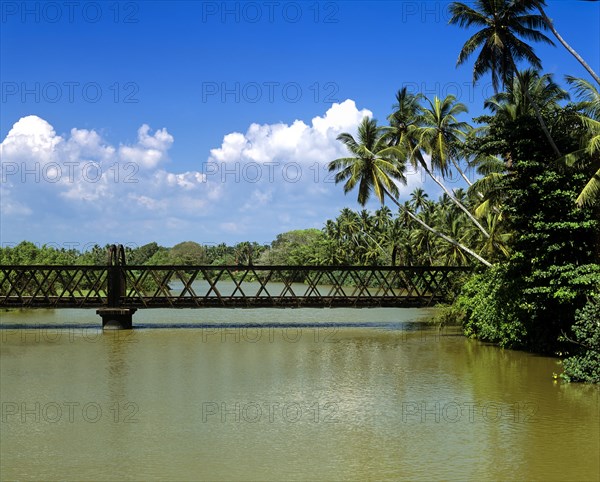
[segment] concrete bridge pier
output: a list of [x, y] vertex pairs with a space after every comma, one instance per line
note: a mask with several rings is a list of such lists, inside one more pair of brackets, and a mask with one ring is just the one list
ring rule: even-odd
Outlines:
[[96, 314], [100, 315], [102, 319], [102, 327], [106, 330], [117, 330], [132, 329], [132, 319], [133, 315], [137, 310], [137, 308], [101, 308], [96, 311]]

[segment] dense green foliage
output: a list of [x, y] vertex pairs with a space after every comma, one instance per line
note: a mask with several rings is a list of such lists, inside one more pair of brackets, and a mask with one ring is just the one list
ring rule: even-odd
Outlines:
[[259, 259], [257, 264], [274, 265], [307, 265], [318, 264], [319, 258], [319, 252], [322, 246], [324, 239], [323, 233], [317, 229], [304, 229], [291, 231], [277, 235], [276, 239], [271, 244], [270, 249], [264, 250]]
[[600, 383], [600, 295], [596, 293], [596, 296], [590, 299], [584, 307], [576, 313], [575, 322], [572, 328], [573, 334], [573, 339], [563, 335], [560, 339], [570, 344], [567, 354], [573, 354], [563, 361], [564, 369], [563, 378], [570, 381], [579, 381], [596, 383]]
[[[51, 265], [62, 265], [76, 264], [80, 257], [80, 253], [76, 250], [72, 249], [59, 249], [52, 246], [43, 245], [42, 247], [37, 247], [34, 243], [25, 241], [14, 247], [4, 247], [0, 248], [0, 262], [4, 265], [22, 265], [31, 264], [42, 265], [46, 264]], [[106, 250], [103, 255], [106, 261]], [[94, 264], [90, 263], [82, 262], [82, 264]]]
[[[224, 244], [214, 245], [204, 245], [191, 241], [186, 241], [169, 248], [160, 246], [155, 241], [138, 247], [125, 246], [126, 261], [128, 265], [222, 265], [250, 264], [255, 257], [259, 257], [267, 247], [257, 243], [243, 242], [230, 247]], [[15, 246], [0, 247], [0, 262], [4, 265], [105, 265], [107, 261], [107, 253], [109, 245], [103, 247], [96, 245], [86, 251], [81, 252], [75, 249], [60, 249], [50, 245], [37, 246], [30, 242], [24, 241]]]
[[525, 311], [520, 305], [518, 298], [515, 294], [521, 292], [521, 287], [517, 286], [518, 281], [509, 277], [507, 264], [496, 266], [485, 272], [474, 276], [466, 283], [454, 305], [455, 312], [459, 315], [463, 322], [465, 334], [482, 340], [498, 344], [504, 347], [521, 347], [525, 346], [526, 330], [523, 324], [526, 315]]
[[[504, 110], [478, 120], [486, 124], [485, 133], [472, 140], [470, 147], [474, 152], [500, 155], [511, 163], [495, 187], [494, 200], [503, 213], [507, 228], [512, 233], [511, 256], [507, 263], [472, 280], [460, 302], [467, 313], [466, 333], [507, 346], [551, 353], [559, 349], [557, 342], [559, 334], [570, 329], [577, 309], [582, 307], [588, 294], [600, 283], [600, 270], [598, 252], [599, 215], [597, 206], [577, 207], [575, 200], [591, 174], [592, 162], [582, 162], [571, 168], [554, 156], [535, 117], [525, 110], [519, 116], [505, 115]], [[561, 108], [551, 103], [542, 112], [558, 147], [565, 151], [576, 149], [584, 129], [571, 107]]]
[[[491, 207], [501, 212], [505, 227], [511, 236], [509, 261], [473, 278], [466, 286], [453, 309], [462, 310], [467, 334], [508, 346], [546, 352], [569, 352], [559, 344], [575, 340], [578, 347], [577, 354], [565, 360], [565, 379], [598, 382], [599, 316], [597, 300], [585, 302], [598, 296], [600, 285], [600, 95], [596, 87], [583, 79], [567, 77], [581, 103], [565, 106], [559, 105], [569, 97], [548, 75], [539, 75], [542, 64], [527, 41], [552, 43], [542, 31], [551, 30], [564, 47], [572, 53], [598, 83], [600, 78], [562, 38], [544, 10], [545, 0], [525, 0], [518, 2], [503, 0], [479, 0], [470, 6], [459, 2], [452, 2], [450, 23], [465, 27], [478, 27], [478, 31], [468, 39], [460, 53], [458, 63], [464, 63], [475, 51], [479, 51], [473, 70], [474, 80], [490, 72], [496, 94], [484, 103], [493, 115], [478, 119], [484, 125], [468, 143], [467, 150], [474, 156], [499, 156], [506, 166], [479, 182], [483, 186], [485, 211]], [[537, 70], [518, 71], [516, 62], [525, 60]], [[505, 91], [497, 93], [501, 84]]]

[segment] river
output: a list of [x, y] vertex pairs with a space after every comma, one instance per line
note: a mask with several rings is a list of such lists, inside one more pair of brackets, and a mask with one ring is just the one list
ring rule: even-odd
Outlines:
[[598, 480], [600, 476], [599, 387], [553, 381], [552, 373], [561, 371], [557, 359], [502, 349], [464, 338], [455, 328], [436, 332], [421, 321], [432, 312], [418, 309], [348, 309], [246, 310], [209, 309], [203, 310], [139, 310], [134, 317], [135, 330], [103, 332], [94, 310], [42, 310], [1, 313], [0, 396], [2, 405], [0, 476], [2, 480], [260, 480]]

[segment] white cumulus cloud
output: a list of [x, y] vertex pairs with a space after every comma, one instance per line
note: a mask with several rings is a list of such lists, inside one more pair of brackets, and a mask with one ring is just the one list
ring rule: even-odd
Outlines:
[[345, 206], [357, 207], [355, 193], [345, 197], [326, 168], [331, 160], [347, 155], [345, 148], [336, 138], [342, 132], [355, 133], [363, 117], [372, 115], [371, 111], [358, 108], [352, 99], [332, 105], [327, 111], [306, 122], [298, 118], [290, 123], [250, 124], [245, 133], [235, 132], [225, 133], [221, 145], [208, 151], [205, 159], [200, 159], [194, 171], [189, 165], [177, 172], [178, 159], [169, 159], [169, 151], [176, 140], [165, 127], [154, 131], [145, 123], [138, 128], [136, 142], [111, 144], [97, 130], [74, 127], [61, 136], [47, 120], [32, 115], [18, 119], [0, 144], [2, 241], [17, 241], [37, 235], [37, 242], [56, 242], [73, 239], [103, 243], [110, 241], [142, 243], [153, 241], [169, 245], [187, 239], [208, 242], [251, 240], [267, 242], [286, 230], [320, 226]]
[[354, 132], [364, 116], [372, 116], [372, 112], [366, 109], [358, 110], [353, 100], [347, 100], [341, 103], [334, 103], [323, 116], [314, 117], [309, 126], [301, 120], [296, 120], [291, 124], [280, 123], [274, 124], [251, 124], [245, 134], [236, 132], [225, 135], [221, 146], [210, 151], [210, 161], [217, 162], [247, 162], [251, 161], [260, 163], [275, 162], [296, 162], [304, 164], [310, 164], [316, 162], [326, 163], [345, 154], [344, 148], [335, 138], [342, 132]]

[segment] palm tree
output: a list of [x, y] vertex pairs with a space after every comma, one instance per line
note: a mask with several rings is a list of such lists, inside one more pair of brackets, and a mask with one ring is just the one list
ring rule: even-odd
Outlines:
[[234, 248], [236, 264], [252, 265], [253, 251], [253, 245], [247, 241], [238, 243]]
[[[458, 265], [458, 266], [466, 264], [467, 260], [465, 253], [453, 246], [448, 244], [439, 247], [438, 256], [444, 260], [444, 264], [449, 265]], [[448, 219], [448, 231], [457, 239], [462, 239], [464, 236], [464, 216], [459, 217], [452, 217]]]
[[429, 106], [424, 108], [420, 116], [420, 124], [415, 133], [418, 138], [418, 146], [431, 156], [432, 169], [439, 171], [442, 176], [448, 175], [450, 169], [449, 160], [458, 156], [458, 146], [464, 139], [470, 127], [466, 122], [457, 121], [456, 115], [469, 111], [463, 103], [457, 102], [453, 95], [449, 95], [442, 100], [435, 96], [433, 101], [426, 99]]
[[[431, 171], [423, 155], [423, 149], [432, 153], [432, 168], [440, 169], [443, 177], [449, 172], [448, 160], [452, 162], [461, 174], [465, 177], [457, 163], [457, 146], [471, 128], [467, 123], [457, 121], [455, 116], [467, 110], [463, 103], [455, 103], [455, 96], [447, 96], [442, 102], [436, 97], [433, 103], [421, 94], [411, 94], [405, 86], [396, 93], [396, 102], [393, 107], [394, 111], [388, 118], [390, 125], [384, 136], [388, 143], [398, 151], [396, 157], [400, 159], [407, 159], [415, 169], [420, 166], [452, 199], [457, 202], [446, 187]], [[487, 234], [482, 226], [474, 216], [467, 212], [469, 217], [483, 233]], [[425, 98], [429, 103], [431, 109], [424, 109], [419, 102]], [[443, 141], [440, 147], [434, 144], [439, 140]], [[448, 150], [452, 150], [453, 155], [449, 156]], [[425, 140], [431, 141], [427, 146]], [[461, 209], [466, 210], [463, 205]]]
[[[433, 236], [431, 231], [426, 229], [416, 229], [411, 231], [410, 240], [418, 252], [427, 256], [427, 265], [434, 265], [434, 251], [436, 238]], [[423, 225], [431, 225], [434, 221], [433, 212], [430, 210], [426, 210], [418, 214], [418, 218], [422, 220]]]
[[468, 191], [469, 194], [478, 196], [481, 201], [475, 210], [475, 215], [481, 218], [485, 218], [489, 212], [499, 213], [503, 199], [504, 193], [501, 182], [505, 174], [506, 169], [506, 165], [501, 159], [491, 156], [481, 156], [474, 159], [472, 165], [476, 167], [476, 171], [481, 177], [475, 181]]
[[[359, 214], [360, 232], [364, 238], [368, 238], [368, 240], [361, 240], [360, 247], [365, 253], [370, 252], [382, 252], [385, 256], [385, 251], [379, 242], [375, 239], [371, 233], [376, 234], [375, 230], [377, 219], [371, 216], [367, 210], [363, 209]], [[381, 210], [389, 210], [389, 208], [382, 206]], [[370, 255], [371, 259], [372, 255]]]
[[[529, 13], [532, 8], [532, 0], [475, 0], [476, 9], [459, 2], [453, 2], [450, 7], [451, 16], [450, 23], [465, 27], [476, 26], [483, 27], [467, 40], [458, 56], [457, 65], [463, 64], [477, 48], [481, 48], [473, 69], [473, 79], [474, 83], [486, 73], [491, 72], [493, 88], [497, 93], [500, 83], [505, 86], [515, 76], [519, 76], [517, 62], [524, 60], [537, 69], [541, 69], [541, 61], [530, 46], [520, 38], [555, 45], [552, 41], [538, 29], [547, 29], [547, 25], [541, 15], [534, 15]], [[529, 98], [542, 129], [557, 157], [561, 155], [559, 150], [551, 136], [536, 104]], [[525, 89], [525, 95], [529, 97], [529, 91]]]
[[402, 170], [403, 166], [393, 161], [393, 153], [383, 139], [383, 128], [378, 126], [376, 120], [365, 117], [358, 128], [358, 143], [350, 133], [341, 133], [337, 139], [344, 143], [347, 148], [354, 157], [348, 157], [336, 159], [329, 164], [329, 172], [338, 171], [335, 176], [335, 183], [345, 181], [343, 193], [349, 193], [358, 183], [358, 202], [363, 206], [367, 203], [372, 193], [382, 202], [385, 192], [389, 192], [394, 197], [398, 197], [398, 189], [393, 180], [405, 183], [406, 179]]
[[546, 28], [546, 24], [541, 16], [527, 13], [532, 9], [530, 2], [507, 0], [475, 0], [475, 9], [460, 2], [453, 2], [450, 6], [451, 18], [449, 23], [458, 25], [462, 27], [478, 26], [483, 28], [466, 41], [460, 53], [456, 65], [462, 65], [476, 49], [482, 47], [473, 68], [473, 82], [478, 81], [487, 71], [491, 73], [494, 92], [498, 91], [500, 84], [504, 84], [517, 73], [516, 62], [525, 60], [537, 69], [541, 69], [541, 61], [534, 52], [531, 46], [522, 41], [519, 37], [538, 42], [542, 42], [555, 45], [550, 39], [537, 29]]
[[348, 208], [343, 208], [335, 223], [336, 227], [336, 233], [337, 247], [340, 249], [338, 255], [343, 263], [351, 263], [354, 257], [357, 245], [359, 245], [357, 238], [359, 230], [358, 218], [355, 212]]
[[393, 112], [388, 117], [389, 126], [386, 130], [385, 137], [389, 144], [400, 148], [408, 157], [416, 168], [420, 161], [412, 156], [419, 153], [414, 151], [417, 144], [413, 129], [417, 124], [422, 108], [420, 102], [423, 98], [423, 94], [414, 94], [408, 91], [406, 86], [396, 92], [396, 103], [392, 106]]
[[482, 252], [493, 259], [507, 258], [510, 254], [509, 243], [512, 237], [512, 233], [507, 233], [504, 229], [503, 218], [503, 214], [488, 213], [485, 219], [491, 234], [490, 238], [483, 241]]
[[425, 205], [428, 198], [428, 194], [421, 188], [415, 188], [410, 195], [410, 203], [412, 208], [415, 212], [419, 212]]
[[452, 160], [457, 159], [460, 145], [466, 137], [470, 127], [467, 123], [458, 121], [455, 116], [468, 110], [464, 104], [455, 102], [456, 98], [452, 95], [448, 95], [443, 101], [435, 96], [433, 102], [428, 99], [429, 107], [423, 109], [420, 118], [419, 126], [414, 129], [418, 140], [417, 148], [422, 150], [431, 157], [431, 173], [425, 164], [424, 168], [429, 175], [443, 190], [449, 197], [471, 220], [485, 236], [490, 237], [485, 229], [463, 204], [459, 202], [449, 189], [435, 176], [433, 172], [438, 171], [443, 178], [448, 174]]
[[383, 206], [375, 212], [375, 225], [380, 233], [382, 233], [386, 231], [392, 218], [392, 212], [387, 206]]
[[343, 263], [344, 252], [341, 240], [341, 231], [339, 222], [331, 220], [327, 220], [323, 230], [327, 240], [324, 263], [329, 264], [336, 264]]
[[491, 112], [514, 121], [517, 117], [534, 114], [532, 102], [540, 108], [545, 109], [555, 109], [559, 107], [558, 101], [569, 100], [569, 94], [562, 89], [553, 79], [551, 74], [540, 75], [535, 69], [527, 69], [522, 71], [508, 83], [504, 92], [497, 93], [484, 102], [484, 107], [488, 108]]
[[579, 117], [581, 121], [586, 129], [586, 134], [583, 138], [583, 148], [564, 157], [568, 163], [572, 164], [586, 155], [590, 156], [594, 159], [595, 165], [599, 165], [598, 169], [580, 193], [576, 201], [579, 206], [592, 203], [600, 199], [600, 155], [600, 112], [600, 93], [596, 87], [589, 82], [584, 80], [568, 76], [567, 81], [574, 86], [574, 90], [576, 94], [582, 101], [577, 106], [584, 112]]
[[[383, 205], [386, 194], [400, 209], [405, 208], [397, 201], [398, 189], [393, 180], [394, 179], [406, 185], [406, 179], [401, 169], [405, 169], [404, 164], [396, 162], [398, 150], [387, 145], [383, 130], [378, 127], [375, 120], [365, 118], [358, 127], [358, 143], [350, 133], [341, 133], [337, 139], [343, 142], [353, 156], [337, 159], [330, 162], [328, 167], [330, 172], [337, 171], [335, 178], [336, 183], [345, 181], [344, 188], [346, 194], [358, 185], [358, 201], [363, 207], [368, 201], [372, 192]], [[470, 249], [429, 226], [407, 209], [406, 213], [412, 219], [434, 234], [459, 247], [487, 266], [492, 265]]]

